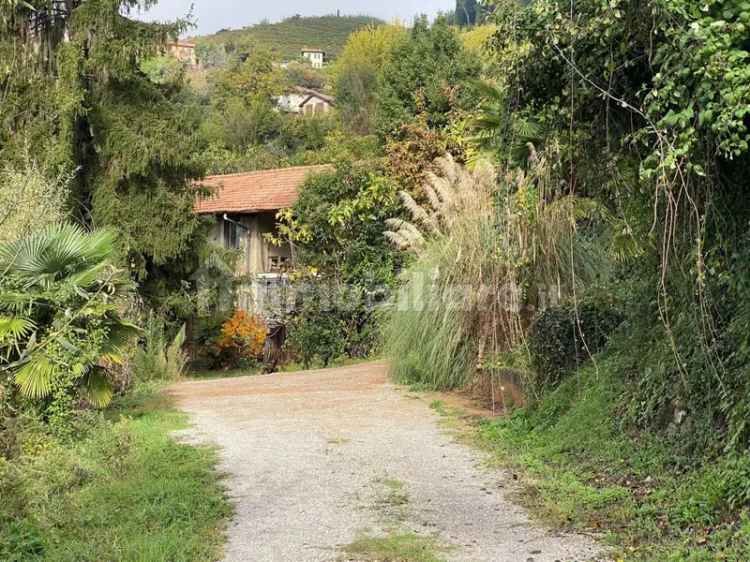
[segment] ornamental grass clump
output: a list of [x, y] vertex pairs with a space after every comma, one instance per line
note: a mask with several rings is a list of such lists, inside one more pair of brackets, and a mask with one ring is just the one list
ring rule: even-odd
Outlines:
[[525, 346], [526, 331], [536, 311], [555, 301], [573, 296], [591, 277], [595, 268], [592, 254], [582, 245], [577, 232], [577, 222], [593, 215], [597, 207], [588, 200], [554, 192], [545, 160], [535, 154], [529, 172], [513, 171], [498, 179], [497, 171], [487, 162], [479, 161], [471, 171], [457, 163], [448, 155], [436, 161], [441, 175], [429, 174], [424, 188], [426, 203], [419, 205], [406, 193], [401, 194], [404, 205], [412, 217], [411, 221], [392, 219], [385, 236], [400, 248], [416, 255], [413, 264], [403, 273], [401, 289], [393, 302], [388, 322], [386, 347], [392, 359], [393, 376], [398, 380], [442, 389], [461, 387], [476, 380], [474, 375], [501, 354]]
[[181, 378], [187, 369], [189, 358], [183, 349], [186, 337], [186, 326], [182, 325], [170, 342], [167, 336], [164, 321], [152, 314], [145, 323], [143, 341], [133, 354], [132, 363], [132, 368], [136, 376], [142, 381], [157, 380], [176, 380]]

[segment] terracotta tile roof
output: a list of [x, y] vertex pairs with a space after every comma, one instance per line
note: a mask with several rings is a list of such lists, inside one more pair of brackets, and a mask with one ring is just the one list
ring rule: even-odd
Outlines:
[[331, 96], [326, 95], [321, 93], [314, 90], [304, 89], [300, 89], [299, 92], [307, 97], [299, 105], [300, 107], [306, 104], [309, 100], [313, 98], [317, 98], [330, 104], [330, 105], [334, 105], [335, 99]]
[[209, 188], [214, 192], [210, 197], [198, 197], [194, 209], [197, 214], [219, 213], [250, 213], [276, 210], [292, 206], [298, 198], [298, 190], [310, 174], [332, 169], [329, 165], [319, 165], [266, 170], [233, 174], [208, 176], [197, 185]]

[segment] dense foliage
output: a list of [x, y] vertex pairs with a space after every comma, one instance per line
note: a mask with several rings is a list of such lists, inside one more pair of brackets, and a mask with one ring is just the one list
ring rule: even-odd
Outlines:
[[[196, 158], [201, 113], [184, 86], [182, 66], [166, 56], [166, 45], [185, 29], [185, 24], [147, 24], [130, 17], [132, 12], [153, 4], [136, 0], [76, 0], [64, 2], [10, 0], [0, 4], [0, 356], [0, 558], [8, 560], [118, 559], [153, 558], [185, 559], [214, 557], [218, 523], [227, 513], [208, 452], [175, 443], [168, 434], [180, 425], [174, 420], [128, 407], [123, 419], [106, 419], [99, 409], [126, 402], [141, 380], [176, 378], [185, 369], [184, 332], [173, 329], [172, 321], [192, 315], [199, 301], [193, 276], [206, 249], [201, 221], [192, 213], [196, 191], [192, 181], [204, 175], [205, 165]], [[149, 322], [145, 333], [136, 326], [146, 314], [158, 319], [159, 329]]]
[[137, 1], [81, 0], [48, 9], [48, 2], [13, 2], [2, 4], [0, 55], [4, 70], [0, 80], [2, 95], [0, 154], [6, 167], [18, 171], [28, 168], [30, 158], [48, 180], [72, 174], [68, 201], [72, 218], [85, 225], [112, 226], [123, 263], [143, 285], [142, 293], [157, 302], [177, 287], [163, 287], [156, 278], [156, 269], [181, 271], [199, 246], [203, 234], [198, 220], [191, 212], [195, 194], [192, 181], [204, 174], [204, 165], [194, 158], [198, 115], [174, 81], [152, 80], [141, 66], [144, 61], [163, 52], [165, 42], [184, 30], [184, 23], [166, 25], [141, 23], [127, 16], [140, 5]]
[[121, 318], [120, 312], [127, 287], [127, 278], [112, 263], [113, 237], [107, 230], [87, 235], [76, 227], [54, 225], [18, 241], [0, 246], [0, 333], [0, 409], [14, 408], [16, 387], [22, 396], [39, 404], [38, 410], [53, 420], [58, 430], [63, 431], [79, 400], [84, 399], [98, 407], [107, 406], [113, 394], [112, 366], [123, 361], [128, 340], [137, 334], [137, 328]]
[[576, 371], [579, 367], [604, 349], [615, 329], [622, 323], [623, 315], [615, 301], [600, 297], [587, 299], [574, 305], [551, 307], [544, 310], [535, 317], [529, 328], [528, 335], [528, 345], [533, 373], [528, 382], [527, 389], [530, 398], [538, 397], [555, 388], [565, 376]]
[[386, 220], [399, 214], [400, 208], [394, 183], [364, 163], [355, 165], [343, 163], [331, 171], [313, 176], [303, 186], [299, 199], [293, 208], [280, 214], [280, 236], [293, 244], [298, 266], [305, 275], [298, 294], [300, 311], [290, 326], [290, 347], [301, 353], [307, 364], [317, 355], [326, 363], [342, 354], [359, 357], [367, 355], [376, 346], [377, 330], [373, 323], [374, 308], [395, 282], [395, 273], [402, 259], [397, 250], [387, 243], [383, 236]]
[[398, 213], [400, 207], [394, 185], [366, 164], [341, 163], [333, 171], [313, 175], [303, 186], [299, 199], [290, 210], [281, 212], [282, 232], [291, 238], [300, 264], [334, 276], [345, 283], [357, 282], [373, 288], [392, 282], [396, 263], [400, 260], [399, 253], [386, 242], [382, 235], [386, 219]]
[[[506, 263], [500, 279], [484, 279], [492, 288], [503, 288], [509, 270], [523, 306], [507, 315], [517, 323], [512, 330], [498, 330], [492, 357], [482, 357], [482, 331], [469, 332], [440, 304], [429, 313], [395, 316], [390, 326], [445, 342], [431, 354], [404, 353], [406, 347], [393, 343], [396, 372], [407, 380], [437, 386], [452, 386], [490, 376], [493, 399], [507, 371], [522, 372], [533, 398], [540, 398], [508, 423], [500, 422], [487, 433], [496, 445], [510, 438], [531, 474], [545, 473], [543, 485], [552, 502], [569, 501], [606, 507], [597, 513], [617, 526], [619, 510], [638, 515], [618, 539], [641, 559], [709, 560], [715, 557], [747, 559], [746, 506], [735, 499], [747, 496], [744, 460], [750, 441], [746, 371], [748, 361], [747, 224], [750, 216], [743, 192], [749, 161], [748, 150], [747, 28], [749, 13], [746, 3], [729, 1], [699, 3], [680, 1], [615, 2], [539, 0], [532, 2], [490, 2], [492, 23], [498, 27], [483, 49], [473, 51], [482, 56], [482, 84], [474, 84], [482, 102], [465, 112], [441, 111], [440, 119], [427, 119], [428, 129], [439, 128], [462, 147], [468, 165], [489, 157], [498, 168], [498, 193], [492, 245], [480, 236], [429, 236], [413, 270], [441, 264], [433, 286], [442, 292], [448, 264], [439, 260], [441, 246], [459, 249], [450, 253], [482, 263], [481, 276]], [[662, 477], [677, 499], [670, 504], [657, 484], [651, 499], [648, 481]], [[648, 525], [649, 540], [664, 541], [658, 548], [637, 544], [638, 523]], [[690, 459], [682, 483], [665, 474]], [[547, 240], [539, 235], [567, 222], [570, 230]], [[559, 465], [582, 472], [567, 482], [556, 472]], [[700, 543], [689, 535], [703, 523], [706, 536]], [[630, 471], [640, 475], [660, 471], [632, 486]], [[636, 458], [618, 470], [609, 469], [630, 453]], [[625, 484], [606, 486], [614, 471]], [[450, 345], [455, 352], [447, 359], [436, 352]], [[637, 451], [654, 440], [664, 448]], [[666, 508], [669, 521], [649, 515]], [[595, 468], [597, 458], [609, 463], [606, 472]], [[530, 177], [532, 181], [508, 182], [508, 177]], [[593, 307], [590, 296], [607, 295]], [[452, 378], [455, 366], [468, 375]], [[434, 378], [436, 363], [444, 376]], [[742, 529], [735, 541], [731, 529]]]
[[406, 39], [406, 29], [397, 25], [383, 25], [375, 27], [368, 27], [351, 34], [334, 67], [335, 90], [337, 103], [342, 119], [356, 132], [367, 133], [372, 131], [375, 112], [378, 101], [378, 79], [383, 68], [390, 59], [395, 48]]
[[[740, 330], [750, 319], [744, 314], [744, 226], [748, 216], [738, 179], [748, 163], [745, 109], [750, 98], [745, 79], [747, 51], [741, 4], [719, 1], [700, 6], [686, 2], [615, 3], [577, 2], [571, 19], [569, 4], [547, 1], [498, 12], [494, 49], [508, 71], [501, 79], [509, 111], [544, 125], [540, 143], [561, 146], [563, 178], [569, 189], [593, 195], [625, 220], [638, 254], [620, 274], [619, 286], [624, 289], [632, 329], [626, 341], [633, 351], [632, 419], [643, 426], [658, 427], [670, 412], [685, 407], [693, 421], [680, 438], [701, 450], [721, 443], [745, 447], [748, 436], [745, 418], [747, 389], [741, 367], [747, 359]], [[607, 166], [599, 165], [602, 151], [607, 155]], [[725, 252], [728, 247], [738, 248], [732, 255]]]
[[457, 34], [441, 19], [430, 27], [425, 19], [417, 20], [410, 33], [410, 39], [397, 45], [382, 70], [380, 88], [378, 93], [377, 130], [384, 137], [423, 114], [429, 127], [442, 128], [448, 125], [452, 112], [470, 107], [473, 99], [469, 81], [477, 76], [479, 69], [479, 62], [465, 50]]
[[[494, 445], [505, 440], [527, 453], [527, 469], [544, 477], [548, 462], [567, 471], [549, 498], [579, 498], [587, 512], [626, 528], [624, 513], [645, 517], [652, 538], [685, 542], [672, 558], [702, 560], [714, 555], [747, 560], [750, 384], [745, 373], [750, 359], [749, 209], [744, 192], [750, 160], [750, 7], [745, 0], [613, 0], [457, 1], [455, 11], [431, 24], [423, 17], [410, 29], [361, 18], [294, 18], [200, 39], [197, 53], [205, 67], [188, 71], [165, 54], [165, 46], [185, 25], [144, 24], [128, 17], [138, 0], [80, 0], [61, 2], [8, 0], [0, 8], [0, 324], [0, 441], [16, 443], [12, 427], [28, 414], [69, 439], [81, 411], [110, 401], [124, 346], [138, 331], [126, 321], [132, 280], [140, 304], [155, 309], [132, 360], [136, 378], [167, 379], [183, 371], [181, 320], [201, 311], [209, 318], [200, 340], [221, 368], [256, 363], [266, 343], [266, 325], [240, 311], [230, 318], [213, 313], [235, 284], [232, 258], [203, 244], [205, 229], [193, 212], [196, 179], [202, 175], [316, 163], [330, 164], [330, 169], [307, 180], [294, 207], [280, 212], [274, 241], [291, 243], [297, 302], [288, 321], [287, 351], [306, 366], [371, 354], [384, 339], [397, 379], [434, 388], [472, 387], [494, 401], [507, 373], [520, 374], [528, 406], [510, 419], [485, 426], [483, 434]], [[59, 526], [59, 520], [31, 521], [20, 504], [0, 508], [0, 519], [26, 556], [39, 556], [54, 546], [38, 539], [38, 529]], [[277, 98], [302, 86], [336, 94], [331, 114], [304, 116], [277, 111]], [[652, 490], [647, 472], [684, 469], [688, 485], [663, 477], [674, 503]], [[301, 46], [319, 47], [340, 57], [320, 72], [298, 58]], [[14, 498], [30, 496], [29, 479], [0, 462], [0, 486], [14, 486]], [[636, 529], [617, 539], [637, 552], [646, 533]], [[698, 544], [689, 535], [697, 524], [722, 530]], [[395, 291], [387, 316], [382, 341], [380, 310]], [[2, 453], [32, 463], [14, 444]], [[618, 466], [600, 478], [596, 462]], [[571, 515], [564, 500], [556, 511]]]
[[66, 215], [70, 177], [64, 175], [49, 179], [39, 165], [26, 156], [18, 169], [8, 164], [0, 173], [0, 243], [10, 242], [29, 235], [34, 230], [62, 221]]

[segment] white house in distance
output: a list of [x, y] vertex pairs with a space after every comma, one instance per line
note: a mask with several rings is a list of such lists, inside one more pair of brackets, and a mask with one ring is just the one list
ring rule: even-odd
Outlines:
[[300, 87], [296, 87], [277, 98], [277, 109], [283, 112], [310, 115], [318, 115], [328, 113], [333, 107], [335, 102], [333, 97], [321, 93], [315, 90]]
[[312, 67], [318, 69], [323, 67], [325, 60], [325, 53], [322, 49], [306, 48], [302, 48], [301, 53], [302, 58], [310, 61]]

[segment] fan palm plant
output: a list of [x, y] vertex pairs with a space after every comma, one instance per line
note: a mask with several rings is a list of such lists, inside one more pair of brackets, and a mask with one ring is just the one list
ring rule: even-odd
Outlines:
[[95, 407], [105, 407], [113, 396], [109, 376], [111, 367], [123, 361], [123, 351], [128, 342], [138, 331], [137, 327], [121, 319], [120, 308], [129, 285], [127, 277], [111, 263], [114, 252], [114, 239], [112, 233], [102, 230], [88, 234], [76, 225], [60, 224], [47, 227], [15, 242], [0, 245], [0, 374], [4, 380], [13, 380], [24, 397], [34, 400], [43, 400], [78, 393]]
[[522, 164], [531, 159], [534, 144], [538, 146], [543, 136], [543, 130], [537, 121], [510, 112], [508, 94], [503, 88], [492, 83], [477, 80], [472, 83], [482, 100], [468, 126], [474, 135], [466, 139], [477, 152], [475, 159], [500, 157], [501, 161], [509, 160], [516, 165]]

